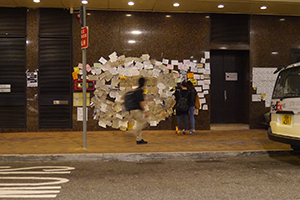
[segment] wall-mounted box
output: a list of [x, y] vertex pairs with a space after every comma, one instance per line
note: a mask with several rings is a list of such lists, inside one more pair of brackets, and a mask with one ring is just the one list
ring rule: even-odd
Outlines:
[[[74, 90], [77, 91], [82, 91], [83, 87], [83, 80], [74, 80]], [[93, 80], [86, 80], [86, 89], [87, 91], [91, 91], [95, 90], [95, 81]]]

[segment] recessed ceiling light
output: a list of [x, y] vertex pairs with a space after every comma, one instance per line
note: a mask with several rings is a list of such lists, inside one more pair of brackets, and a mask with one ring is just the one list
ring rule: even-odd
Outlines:
[[127, 3], [129, 4], [127, 5], [133, 6], [134, 4], [135, 3], [131, 1]]
[[281, 18], [280, 21], [285, 21], [285, 18]]
[[40, 0], [33, 0], [33, 2], [38, 3], [40, 3]]
[[263, 9], [267, 9], [267, 6], [261, 6], [260, 9], [265, 10]]
[[141, 34], [143, 32], [139, 31], [135, 30], [137, 31], [133, 31], [130, 33], [135, 34]]
[[207, 18], [207, 19], [211, 17], [208, 15], [204, 17]]
[[175, 7], [177, 7], [181, 4], [177, 3], [174, 3], [173, 6]]
[[166, 15], [167, 18], [170, 18], [172, 16], [170, 15]]
[[220, 4], [219, 6], [218, 4], [218, 8], [224, 8], [224, 5]]
[[82, 0], [81, 3], [84, 4], [88, 4], [88, 1], [86, 0]]
[[133, 16], [130, 14], [126, 14], [127, 17]]
[[129, 39], [128, 43], [132, 44], [137, 42], [134, 40], [130, 40]]
[[276, 51], [274, 51], [270, 54], [277, 55], [279, 53]]

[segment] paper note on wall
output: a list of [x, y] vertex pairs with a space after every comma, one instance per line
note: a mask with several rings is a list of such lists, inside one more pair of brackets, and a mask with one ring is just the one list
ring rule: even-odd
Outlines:
[[[80, 93], [76, 92], [78, 93], [73, 93], [73, 105], [74, 107], [79, 106], [83, 106], [83, 93]], [[90, 93], [86, 93], [86, 106], [89, 106], [90, 104]]]
[[163, 59], [162, 62], [163, 64], [168, 65], [169, 61], [169, 59]]
[[171, 64], [174, 65], [178, 65], [179, 64], [178, 60], [171, 60]]
[[74, 67], [74, 73], [75, 71], [78, 75], [79, 73], [79, 67]]
[[78, 73], [77, 72], [73, 72], [72, 74], [73, 80], [77, 80], [78, 78]]
[[[255, 67], [253, 68], [252, 77], [253, 77], [252, 86], [253, 87], [257, 88], [256, 93], [262, 95], [260, 94], [264, 94], [266, 95], [264, 101], [265, 99], [265, 106], [268, 107], [270, 106], [271, 98], [274, 85], [278, 74], [274, 74], [274, 71], [278, 69], [277, 68], [263, 67]], [[259, 97], [257, 96], [252, 96], [252, 101], [258, 101]]]
[[194, 78], [194, 73], [187, 73], [187, 78]]
[[[77, 110], [77, 121], [83, 121], [83, 107], [78, 107]], [[88, 121], [88, 109], [86, 109], [86, 121]]]
[[205, 58], [208, 59], [210, 58], [210, 52], [209, 51], [205, 51]]

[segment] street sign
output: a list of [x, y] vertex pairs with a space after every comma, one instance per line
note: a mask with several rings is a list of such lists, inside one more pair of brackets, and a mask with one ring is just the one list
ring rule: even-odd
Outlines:
[[88, 48], [88, 27], [86, 26], [84, 27], [82, 27], [81, 30], [81, 49], [85, 49]]

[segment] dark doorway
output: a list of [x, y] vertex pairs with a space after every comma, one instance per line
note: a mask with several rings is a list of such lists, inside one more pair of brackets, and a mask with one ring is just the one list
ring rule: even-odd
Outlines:
[[0, 57], [1, 62], [0, 65], [0, 108], [1, 112], [0, 119], [0, 128], [26, 128], [27, 115], [26, 110], [27, 106], [26, 93], [27, 89], [26, 74], [26, 14], [27, 12], [25, 8], [1, 8], [0, 11]]
[[218, 50], [212, 50], [211, 53], [211, 123], [248, 123], [249, 109], [248, 110], [249, 100], [249, 82], [246, 77], [249, 70], [249, 51], [240, 51]]
[[39, 42], [39, 128], [72, 128], [72, 107], [73, 103], [72, 92], [72, 27], [72, 17], [67, 10], [61, 9], [40, 9]]

